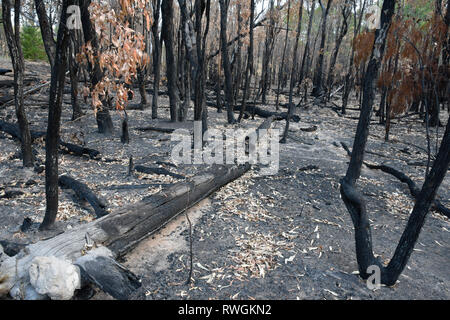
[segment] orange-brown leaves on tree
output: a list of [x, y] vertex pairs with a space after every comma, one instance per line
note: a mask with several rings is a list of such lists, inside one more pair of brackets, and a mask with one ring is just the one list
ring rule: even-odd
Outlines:
[[111, 4], [105, 3], [92, 2], [89, 8], [92, 22], [95, 27], [96, 34], [99, 42], [99, 52], [94, 52], [91, 43], [84, 45], [81, 52], [77, 57], [77, 61], [81, 63], [93, 65], [97, 63], [104, 75], [101, 81], [90, 89], [94, 111], [102, 107], [102, 98], [107, 94], [111, 94], [115, 93], [115, 105], [118, 110], [124, 110], [128, 102], [128, 93], [129, 89], [125, 89], [125, 85], [132, 85], [133, 79], [137, 78], [137, 70], [142, 67], [150, 63], [150, 59], [146, 52], [146, 48], [144, 40], [144, 35], [137, 30], [133, 30], [130, 26], [130, 19], [135, 19], [138, 15], [143, 17], [143, 23], [148, 31], [151, 27], [150, 8], [149, 0], [119, 0], [119, 6], [113, 7]]
[[356, 65], [367, 62], [370, 57], [374, 43], [375, 33], [374, 31], [372, 31], [368, 32], [362, 33], [357, 36], [354, 41], [355, 51], [355, 56], [354, 60]]

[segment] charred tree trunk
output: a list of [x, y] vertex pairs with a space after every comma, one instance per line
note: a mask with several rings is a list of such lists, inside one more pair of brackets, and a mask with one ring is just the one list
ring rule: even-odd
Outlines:
[[312, 96], [317, 97], [323, 94], [323, 76], [325, 48], [326, 36], [327, 24], [327, 20], [330, 8], [333, 0], [328, 0], [326, 8], [322, 5], [322, 0], [318, 0], [322, 10], [322, 18], [321, 41], [318, 58], [315, 70], [313, 85]]
[[315, 0], [312, 0], [311, 7], [309, 15], [309, 20], [308, 24], [307, 37], [300, 70], [300, 75], [298, 87], [298, 93], [300, 93], [301, 85], [300, 85], [302, 82], [304, 78], [309, 76], [309, 62], [311, 59], [311, 52], [310, 47], [311, 37], [311, 33], [314, 16], [315, 10], [315, 4], [316, 4]]
[[49, 22], [46, 11], [44, 1], [42, 0], [35, 0], [35, 6], [43, 41], [45, 50], [47, 54], [51, 67], [53, 68], [55, 61], [56, 47], [56, 43], [54, 37], [52, 25]]
[[228, 124], [229, 123], [231, 124], [235, 122], [233, 111], [234, 102], [233, 99], [232, 72], [231, 74], [230, 62], [228, 54], [227, 37], [227, 30], [228, 12], [229, 4], [230, 0], [219, 0], [220, 6], [220, 36], [222, 56], [222, 65], [224, 70], [225, 82], [225, 88], [226, 104]]
[[[283, 69], [284, 71], [285, 58], [288, 40], [289, 27], [290, 15], [290, 10], [291, 4], [290, 0], [288, 0], [288, 6], [287, 15], [286, 28], [282, 58], [278, 74], [278, 83], [276, 97], [276, 109], [278, 112], [279, 108], [279, 97], [281, 88]], [[305, 53], [306, 51], [306, 46], [305, 48]]]
[[380, 269], [381, 284], [394, 285], [403, 270], [412, 252], [419, 235], [425, 219], [439, 187], [448, 169], [450, 162], [450, 121], [448, 122], [438, 155], [429, 174], [426, 178], [408, 222], [393, 256], [388, 265], [384, 266], [382, 262], [373, 255], [372, 240], [370, 229], [370, 223], [367, 214], [365, 201], [357, 191], [355, 185], [360, 175], [369, 130], [370, 118], [374, 101], [375, 81], [384, 53], [386, 38], [395, 8], [395, 0], [384, 0], [381, 17], [381, 28], [376, 31], [374, 46], [364, 79], [363, 102], [349, 167], [346, 175], [341, 181], [341, 196], [351, 216], [355, 230], [356, 252], [360, 276], [365, 279], [369, 278], [368, 267], [375, 266]]
[[14, 4], [14, 31], [11, 20], [11, 5], [10, 0], [4, 0], [2, 3], [3, 24], [14, 71], [14, 96], [15, 110], [20, 130], [21, 140], [21, 148], [23, 164], [24, 167], [33, 167], [33, 156], [31, 144], [31, 136], [27, 118], [24, 106], [24, 93], [23, 89], [24, 75], [24, 61], [20, 39], [20, 16], [21, 2], [20, 0], [16, 0]]
[[243, 94], [242, 101], [242, 105], [240, 113], [238, 118], [238, 122], [241, 121], [246, 109], [247, 100], [249, 95], [249, 89], [251, 80], [251, 76], [253, 73], [253, 62], [254, 40], [254, 35], [253, 31], [254, 27], [254, 18], [255, 4], [255, 0], [251, 0], [250, 9], [250, 14], [249, 23], [250, 27], [249, 36], [249, 43], [247, 55], [247, 64], [245, 74], [245, 81]]
[[331, 59], [328, 74], [327, 87], [328, 97], [328, 101], [332, 97], [330, 97], [332, 90], [334, 79], [334, 69], [337, 59], [342, 41], [347, 33], [348, 29], [348, 18], [351, 12], [350, 1], [346, 0], [346, 2], [342, 4], [342, 10], [341, 8], [342, 18], [342, 25], [336, 38], [335, 45]]
[[161, 43], [162, 39], [159, 35], [159, 20], [161, 4], [161, 0], [153, 0], [153, 8], [154, 22], [152, 26], [153, 42], [153, 71], [154, 75], [153, 90], [154, 88], [152, 99], [152, 119], [157, 119], [158, 101], [158, 96], [160, 79], [161, 51]]
[[299, 6], [299, 11], [298, 16], [299, 18], [297, 27], [297, 31], [294, 48], [293, 55], [293, 62], [291, 72], [291, 76], [289, 92], [289, 100], [288, 113], [286, 119], [286, 123], [285, 128], [282, 139], [281, 138], [280, 143], [286, 143], [288, 133], [289, 129], [290, 119], [292, 116], [294, 107], [293, 98], [293, 92], [295, 81], [296, 81], [295, 72], [297, 64], [297, 56], [298, 44], [301, 31], [301, 27], [303, 8], [303, 0], [301, 0]]
[[80, 30], [74, 30], [71, 34], [71, 39], [69, 47], [69, 58], [68, 56], [69, 64], [69, 71], [71, 86], [71, 92], [72, 116], [72, 121], [77, 119], [83, 115], [78, 99], [78, 86], [80, 69], [78, 64], [76, 61], [76, 56], [79, 54], [81, 45], [81, 38], [82, 36]]
[[60, 123], [65, 75], [66, 71], [67, 51], [70, 35], [66, 25], [67, 19], [67, 10], [68, 6], [73, 4], [74, 0], [64, 0], [63, 2], [59, 27], [58, 32], [55, 60], [55, 64], [52, 70], [49, 103], [49, 111], [47, 132], [46, 139], [45, 183], [46, 187], [46, 210], [44, 219], [40, 226], [40, 230], [50, 229], [55, 221], [58, 211], [58, 153], [60, 130]]
[[[345, 77], [344, 84], [344, 90], [342, 100], [342, 114], [346, 114], [346, 109], [348, 104], [348, 100], [353, 83], [353, 71], [354, 61], [355, 49], [354, 42], [360, 30], [363, 16], [367, 0], [364, 0], [361, 10], [357, 27], [354, 30], [353, 40], [350, 58], [349, 64], [348, 71]], [[357, 9], [356, 0], [355, 0], [354, 5], [354, 24], [356, 27], [357, 19]]]
[[172, 122], [177, 122], [178, 118], [179, 99], [179, 95], [177, 83], [177, 65], [175, 59], [174, 36], [174, 17], [173, 0], [162, 0], [162, 28], [161, 35], [164, 41], [166, 53], [166, 72], [167, 76], [170, 105], [170, 116]]
[[270, 5], [268, 15], [269, 13], [269, 24], [266, 28], [266, 33], [264, 50], [263, 55], [263, 65], [261, 79], [261, 95], [262, 103], [265, 104], [266, 102], [266, 96], [270, 81], [270, 61], [272, 54], [274, 43], [275, 38], [274, 29], [275, 25], [274, 14], [274, 0], [270, 0]]
[[[239, 91], [241, 87], [242, 69], [241, 71], [242, 65], [241, 58], [242, 46], [242, 42], [240, 38], [237, 40], [236, 49], [236, 55], [234, 73], [234, 101], [238, 100]], [[242, 26], [241, 5], [239, 2], [237, 5], [237, 9], [236, 13], [238, 22], [238, 29], [237, 31], [239, 35], [241, 32]]]

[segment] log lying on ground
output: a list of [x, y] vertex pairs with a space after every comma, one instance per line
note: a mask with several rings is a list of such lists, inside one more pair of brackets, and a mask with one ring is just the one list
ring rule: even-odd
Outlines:
[[[50, 85], [50, 83], [52, 82], [48, 81], [47, 82], [37, 85], [34, 87], [24, 91], [23, 95], [24, 97], [35, 92], [44, 87]], [[4, 97], [4, 99], [1, 99], [0, 104], [0, 106], [5, 107], [6, 107], [11, 103], [14, 101], [14, 96], [6, 96], [8, 97]]]
[[69, 188], [73, 190], [77, 195], [81, 199], [88, 201], [94, 210], [96, 214], [97, 218], [103, 217], [109, 213], [106, 211], [106, 206], [105, 202], [99, 199], [87, 185], [79, 181], [78, 181], [71, 177], [66, 175], [60, 176], [58, 181], [60, 186], [63, 188]]
[[[60, 145], [62, 146], [62, 150], [67, 153], [72, 154], [79, 156], [88, 155], [92, 159], [96, 159], [96, 160], [100, 159], [100, 152], [94, 149], [89, 148], [70, 143], [60, 140]], [[20, 140], [21, 138], [19, 129], [17, 124], [7, 122], [0, 120], [0, 131], [3, 131], [9, 134], [14, 138]], [[37, 131], [31, 130], [30, 132], [32, 140], [33, 141], [39, 138], [47, 136], [45, 131]]]
[[306, 128], [300, 128], [301, 131], [306, 132], [313, 132], [317, 130], [318, 128], [315, 124], [314, 126]]
[[[1, 89], [9, 87], [13, 87], [14, 85], [14, 80], [0, 80], [0, 87]], [[38, 81], [38, 79], [36, 78], [28, 78], [24, 79], [24, 86], [27, 86], [34, 82]], [[13, 95], [12, 97], [14, 98]]]
[[[246, 106], [246, 111], [252, 114], [255, 114], [261, 117], [265, 118], [272, 117], [276, 120], [278, 121], [282, 120], [286, 120], [287, 116], [287, 112], [280, 112], [282, 113], [276, 112], [268, 111], [255, 106]], [[295, 122], [299, 122], [301, 118], [297, 115], [292, 115], [291, 117], [291, 121]], [[241, 106], [237, 106], [234, 111], [239, 111], [241, 110]]]
[[148, 167], [140, 165], [136, 165], [134, 168], [134, 170], [142, 173], [150, 174], [167, 175], [173, 177], [177, 179], [182, 179], [186, 178], [184, 176], [179, 174], [173, 173], [164, 168], [158, 168]]
[[[392, 167], [385, 165], [378, 165], [367, 163], [369, 162], [363, 162], [369, 169], [379, 170], [392, 175], [398, 179], [402, 182], [407, 184], [411, 194], [414, 199], [416, 199], [420, 192], [420, 190], [417, 186], [415, 182], [404, 173]], [[432, 209], [450, 218], [450, 209], [445, 207], [438, 199], [434, 199], [432, 206]], [[342, 147], [346, 150], [347, 154], [351, 157], [351, 152], [348, 146], [343, 142], [341, 142]]]
[[[180, 214], [227, 184], [238, 178], [248, 171], [252, 167], [248, 164], [227, 166], [223, 165], [214, 166], [209, 170], [194, 177], [189, 181], [183, 181], [172, 186], [135, 204], [121, 208], [110, 214], [87, 224], [79, 225], [68, 231], [53, 238], [35, 243], [28, 246], [15, 257], [6, 258], [0, 266], [0, 296], [5, 295], [14, 287], [19, 289], [28, 285], [29, 271], [31, 263], [35, 257], [44, 256], [54, 256], [61, 259], [65, 259], [73, 263], [82, 256], [88, 243], [93, 243], [98, 247], [105, 246], [113, 252], [112, 259], [122, 256], [132, 249], [141, 241], [156, 232]], [[95, 279], [103, 282], [102, 275], [107, 276], [102, 271], [101, 261], [97, 263]], [[273, 119], [269, 118], [259, 128], [268, 128]], [[108, 277], [108, 281], [115, 280]]]
[[[273, 117], [273, 120], [279, 121], [282, 120], [286, 120], [287, 114], [287, 112], [276, 112], [265, 110], [250, 103], [246, 105], [246, 110], [245, 108], [246, 113], [250, 114], [254, 114], [259, 116], [263, 118], [266, 118]], [[301, 118], [297, 115], [292, 115], [291, 117], [291, 121], [295, 122], [299, 122]], [[236, 112], [240, 112], [242, 108], [242, 106], [237, 104], [234, 108], [235, 113]], [[215, 107], [217, 107], [215, 102], [207, 102], [207, 105]]]
[[13, 71], [9, 69], [0, 68], [0, 75], [6, 75], [4, 74], [9, 73]]
[[135, 130], [142, 131], [153, 131], [165, 133], [172, 133], [176, 130], [175, 129], [169, 128], [163, 128], [151, 126], [146, 126], [148, 127], [141, 127], [135, 128]]
[[67, 153], [72, 154], [79, 156], [87, 155], [88, 156], [92, 159], [96, 160], [100, 159], [100, 153], [99, 151], [94, 149], [88, 148], [74, 144], [65, 142], [61, 140], [59, 144], [63, 147], [62, 150]]
[[[9, 134], [14, 138], [20, 140], [21, 136], [19, 128], [17, 124], [13, 123], [6, 122], [2, 120], [0, 120], [0, 131], [2, 131]], [[33, 141], [46, 135], [46, 132], [42, 131], [37, 131], [31, 130], [30, 132], [32, 141]]]

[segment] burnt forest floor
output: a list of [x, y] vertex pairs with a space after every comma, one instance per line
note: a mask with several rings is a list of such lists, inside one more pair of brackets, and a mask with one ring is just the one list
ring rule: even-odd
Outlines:
[[[287, 144], [280, 145], [280, 160], [278, 173], [271, 176], [263, 175], [258, 166], [187, 211], [193, 226], [193, 282], [185, 284], [189, 271], [189, 230], [186, 216], [182, 214], [157, 233], [142, 242], [123, 259], [123, 264], [142, 278], [142, 287], [136, 292], [135, 299], [450, 299], [450, 276], [445, 266], [450, 262], [449, 219], [430, 211], [409, 263], [395, 286], [371, 291], [358, 276], [352, 222], [339, 194], [339, 181], [346, 171], [349, 159], [340, 142], [345, 143], [351, 148], [359, 114], [354, 97], [347, 115], [343, 116], [335, 109], [341, 103], [337, 94], [327, 106], [316, 104], [312, 99], [294, 112], [301, 117], [300, 123], [292, 123]], [[84, 117], [71, 122], [70, 93], [64, 97], [61, 134], [63, 140], [99, 150], [101, 154], [100, 160], [60, 153], [60, 174], [68, 174], [87, 185], [107, 202], [109, 211], [137, 201], [181, 180], [169, 176], [138, 173], [128, 177], [129, 156], [133, 156], [136, 165], [159, 166], [188, 178], [203, 170], [205, 166], [185, 165], [171, 166], [170, 152], [174, 144], [167, 133], [134, 130], [151, 125], [170, 128], [167, 95], [160, 95], [159, 120], [151, 120], [151, 110], [128, 110], [131, 142], [124, 146], [120, 141], [121, 113], [113, 111], [112, 116], [116, 132], [108, 138], [98, 133], [95, 118], [90, 106], [83, 103]], [[45, 213], [45, 174], [22, 168], [19, 143], [6, 133], [0, 132], [0, 238], [20, 243], [32, 243], [95, 219], [94, 212], [88, 203], [81, 203], [71, 190], [60, 189], [60, 207], [55, 231], [38, 232], [37, 228]], [[414, 203], [407, 186], [391, 175], [364, 167], [358, 187], [368, 201], [375, 253], [385, 261], [393, 254]], [[384, 142], [384, 128], [373, 114], [365, 160], [388, 164], [405, 173], [420, 185], [423, 181], [427, 160], [425, 128], [417, 115], [395, 119], [391, 129], [391, 142]], [[48, 112], [46, 103], [49, 89], [45, 87], [24, 100], [32, 130], [45, 130]], [[225, 112], [219, 114], [215, 108], [208, 107], [210, 128], [256, 128], [264, 120], [256, 116], [256, 120], [246, 119], [241, 124], [227, 125]], [[25, 76], [48, 80], [50, 76], [48, 68], [45, 64], [27, 62]], [[437, 194], [445, 206], [450, 206], [450, 178], [447, 174]], [[0, 107], [0, 120], [15, 122], [14, 106]], [[33, 146], [43, 164], [45, 158], [44, 140], [40, 138]], [[25, 218], [30, 218], [33, 223], [27, 232], [21, 232], [20, 227]], [[6, 190], [19, 190], [24, 193], [9, 199], [3, 197]], [[91, 299], [113, 299], [99, 290]], [[274, 111], [272, 92], [264, 109]], [[191, 129], [193, 111], [191, 107], [188, 122], [180, 127]], [[275, 121], [272, 127], [283, 131], [285, 121]], [[436, 132], [432, 128], [432, 153], [435, 154]], [[317, 126], [317, 130], [308, 133], [300, 129]], [[0, 60], [0, 67], [10, 67], [6, 60]], [[2, 95], [11, 94], [11, 89], [2, 89]], [[442, 111], [441, 118], [447, 120], [448, 114]], [[130, 104], [139, 103], [138, 95]], [[209, 100], [213, 100], [213, 92], [208, 92]], [[439, 128], [440, 138], [444, 130]]]

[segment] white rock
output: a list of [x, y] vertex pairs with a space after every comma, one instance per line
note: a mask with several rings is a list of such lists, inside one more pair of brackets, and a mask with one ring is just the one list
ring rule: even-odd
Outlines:
[[75, 290], [80, 288], [80, 275], [79, 268], [75, 266], [70, 262], [53, 256], [49, 257], [41, 256], [43, 257], [35, 257], [32, 262], [29, 270], [30, 282], [39, 294], [46, 295], [55, 300], [67, 300], [72, 298]]

